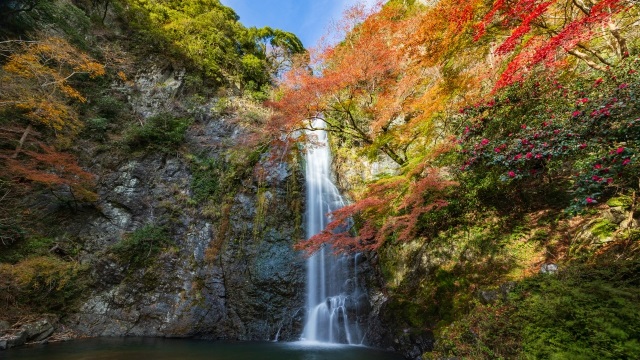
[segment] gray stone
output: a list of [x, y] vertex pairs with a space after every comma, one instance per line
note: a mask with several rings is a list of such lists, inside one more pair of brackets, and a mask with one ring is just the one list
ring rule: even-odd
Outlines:
[[494, 290], [480, 290], [478, 293], [480, 302], [485, 305], [494, 303], [500, 298], [500, 294], [498, 291]]
[[556, 264], [550, 263], [548, 264], [543, 264], [541, 267], [539, 272], [542, 274], [553, 274], [557, 273], [558, 269], [558, 267]]
[[[82, 263], [88, 266], [95, 285], [78, 312], [68, 317], [65, 323], [81, 335], [96, 336], [188, 336], [236, 340], [272, 340], [279, 333], [279, 340], [294, 340], [300, 336], [304, 319], [304, 257], [293, 249], [293, 239], [299, 238], [294, 220], [301, 217], [289, 206], [293, 196], [287, 190], [295, 180], [302, 189], [300, 170], [264, 157], [274, 165], [268, 184], [262, 184], [262, 200], [267, 208], [258, 213], [258, 182], [249, 171], [230, 201], [231, 211], [223, 215], [221, 199], [196, 203], [191, 194], [192, 177], [190, 160], [183, 156], [173, 156], [161, 153], [149, 153], [142, 156], [114, 161], [107, 153], [95, 159], [95, 173], [102, 175], [98, 183], [98, 205], [96, 211], [77, 214], [65, 231], [83, 243]], [[247, 135], [243, 126], [211, 112], [212, 105], [204, 105], [199, 111], [198, 124], [187, 131], [186, 141], [191, 153], [223, 160], [236, 145], [237, 140]], [[172, 245], [145, 268], [133, 269], [110, 253], [110, 248], [131, 233], [148, 224], [169, 228]], [[141, 75], [137, 82], [143, 93], [160, 83], [170, 84], [169, 92], [173, 91], [181, 75]], [[136, 98], [134, 106], [139, 113], [147, 116], [172, 109], [155, 108], [162, 94], [150, 99]]]
[[623, 229], [635, 229], [639, 227], [640, 227], [640, 223], [637, 219], [633, 218], [629, 219], [630, 218], [625, 218], [624, 220], [620, 222], [620, 228]]
[[20, 346], [25, 344], [27, 340], [27, 335], [25, 331], [17, 331], [10, 333], [6, 334], [0, 337], [0, 349], [9, 349], [15, 347]]
[[624, 221], [628, 217], [626, 211], [621, 207], [610, 207], [610, 208], [606, 210], [603, 214], [606, 219], [613, 223], [618, 224], [619, 224]]
[[6, 321], [4, 321], [0, 320], [0, 331], [2, 331], [10, 329], [11, 325]]
[[31, 342], [36, 342], [41, 341], [45, 339], [50, 336], [54, 331], [54, 326], [50, 323], [48, 319], [42, 319], [37, 321], [24, 324], [20, 327], [20, 331], [24, 333], [26, 337], [26, 341]]
[[506, 298], [511, 291], [516, 288], [517, 283], [513, 281], [509, 281], [500, 285], [500, 290], [502, 295], [506, 300]]

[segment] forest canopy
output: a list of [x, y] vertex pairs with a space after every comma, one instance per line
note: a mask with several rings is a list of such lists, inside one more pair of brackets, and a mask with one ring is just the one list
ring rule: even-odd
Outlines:
[[[351, 29], [340, 43], [322, 48], [299, 60], [280, 85], [280, 97], [271, 104], [277, 112], [272, 119], [272, 129], [291, 133], [297, 129], [310, 128], [314, 119], [322, 119], [339, 147], [358, 148], [359, 154], [375, 161], [383, 157], [395, 162], [399, 168], [393, 180], [383, 179], [352, 196], [358, 201], [336, 213], [334, 223], [322, 234], [301, 246], [313, 250], [326, 241], [341, 249], [377, 248], [388, 238], [407, 240], [424, 235], [426, 214], [448, 206], [445, 183], [450, 186], [468, 176], [472, 166], [480, 173], [496, 179], [496, 187], [515, 186], [524, 181], [554, 182], [571, 193], [574, 198], [564, 206], [575, 212], [622, 189], [632, 189], [636, 147], [634, 109], [636, 108], [634, 87], [639, 41], [638, 25], [639, 8], [635, 2], [620, 0], [584, 1], [562, 0], [519, 0], [515, 1], [444, 0], [435, 2], [387, 1], [368, 13], [362, 5], [348, 11], [338, 28]], [[610, 151], [621, 155], [618, 179], [592, 173], [589, 166], [600, 166]], [[352, 232], [334, 235], [332, 229], [343, 228], [352, 215], [363, 220], [352, 223]], [[587, 147], [592, 151], [578, 151]]]
[[301, 41], [292, 33], [268, 27], [260, 28], [251, 27], [247, 28], [239, 22], [239, 17], [232, 9], [221, 4], [219, 0], [180, 1], [176, 0], [163, 1], [123, 0], [127, 16], [132, 26], [146, 34], [146, 38], [159, 43], [160, 46], [168, 46], [189, 59], [205, 76], [210, 77], [220, 84], [225, 84], [256, 91], [272, 83], [272, 77], [287, 69], [291, 56], [305, 51]]

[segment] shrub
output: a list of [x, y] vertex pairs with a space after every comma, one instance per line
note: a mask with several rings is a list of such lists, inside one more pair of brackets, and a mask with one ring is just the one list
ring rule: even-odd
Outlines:
[[116, 256], [121, 264], [127, 265], [130, 269], [136, 269], [146, 267], [152, 263], [157, 255], [165, 248], [172, 243], [169, 233], [165, 227], [148, 224], [125, 236], [122, 240], [111, 247], [111, 250]]
[[10, 304], [15, 302], [32, 306], [43, 311], [64, 311], [73, 305], [73, 301], [81, 294], [83, 289], [82, 274], [82, 269], [77, 263], [64, 261], [51, 255], [27, 258], [13, 265], [0, 262], [0, 293], [5, 294], [0, 300]]
[[188, 118], [176, 117], [169, 113], [162, 113], [147, 119], [143, 126], [135, 126], [129, 129], [125, 137], [125, 142], [131, 149], [139, 149], [152, 148], [163, 151], [169, 151], [176, 148], [183, 143], [186, 131], [192, 121]]
[[95, 118], [87, 119], [83, 132], [88, 136], [93, 139], [100, 141], [104, 141], [106, 138], [106, 133], [108, 128], [109, 122], [107, 119], [99, 117]]
[[521, 282], [510, 295], [509, 300], [491, 305], [479, 305], [471, 312], [451, 325], [440, 329], [440, 339], [436, 346], [436, 356], [458, 356], [479, 359], [512, 358], [541, 359], [640, 359], [640, 283], [638, 276], [640, 269], [640, 261], [625, 262], [575, 266], [555, 275], [538, 275]]
[[571, 183], [573, 199], [568, 209], [572, 213], [611, 195], [614, 190], [625, 189], [629, 191], [637, 186], [638, 163], [637, 159], [640, 148], [640, 120], [636, 118], [640, 107], [635, 95], [640, 90], [640, 86], [635, 79], [640, 68], [640, 60], [636, 58], [627, 60], [603, 77], [564, 84], [555, 79], [543, 78], [500, 91], [493, 100], [463, 110], [461, 115], [465, 120], [466, 126], [460, 138], [461, 150], [466, 157], [461, 170], [487, 169], [499, 175], [503, 182], [516, 183], [526, 179], [535, 181], [534, 188], [546, 181]]
[[95, 102], [97, 108], [98, 114], [102, 117], [107, 119], [114, 120], [122, 114], [127, 109], [128, 105], [124, 102], [114, 97], [110, 96], [103, 96], [98, 98]]
[[49, 254], [49, 250], [54, 246], [54, 240], [50, 238], [34, 237], [35, 238], [24, 239], [15, 243], [7, 249], [3, 249], [3, 251], [0, 255], [0, 262], [17, 263], [29, 257], [36, 256], [45, 256]]

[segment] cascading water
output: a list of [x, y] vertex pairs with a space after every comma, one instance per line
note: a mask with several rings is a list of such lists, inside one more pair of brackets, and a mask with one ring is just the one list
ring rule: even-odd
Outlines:
[[[359, 344], [363, 341], [358, 322], [358, 296], [363, 293], [358, 287], [356, 268], [357, 257], [344, 255], [336, 256], [330, 247], [325, 246], [307, 259], [307, 318], [302, 336], [303, 340], [334, 343]], [[331, 160], [327, 139], [327, 133], [323, 130], [316, 130], [312, 133], [317, 146], [308, 146], [306, 156], [306, 194], [307, 198], [306, 219], [306, 233], [307, 239], [323, 230], [329, 221], [327, 214], [344, 206], [344, 201], [338, 190], [331, 180], [330, 164]], [[316, 121], [313, 126], [317, 128], [322, 125]]]

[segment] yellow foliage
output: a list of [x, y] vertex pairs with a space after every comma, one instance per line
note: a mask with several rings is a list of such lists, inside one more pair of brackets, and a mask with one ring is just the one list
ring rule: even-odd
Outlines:
[[64, 130], [68, 133], [74, 134], [78, 130], [80, 123], [74, 110], [69, 104], [67, 100], [86, 101], [79, 91], [69, 84], [69, 79], [80, 74], [86, 74], [93, 78], [104, 75], [105, 71], [104, 66], [94, 61], [87, 55], [75, 48], [62, 38], [54, 37], [46, 37], [39, 41], [33, 42], [22, 42], [16, 51], [10, 55], [6, 64], [2, 66], [0, 73], [2, 80], [0, 87], [1, 106], [8, 106], [20, 110], [33, 125], [43, 125], [54, 129], [58, 135]]
[[23, 260], [16, 264], [8, 264], [4, 263], [0, 264], [0, 274], [3, 280], [0, 284], [0, 290], [9, 291], [52, 290], [61, 290], [77, 275], [79, 268], [73, 263], [66, 262], [57, 258], [49, 256], [40, 256]]

